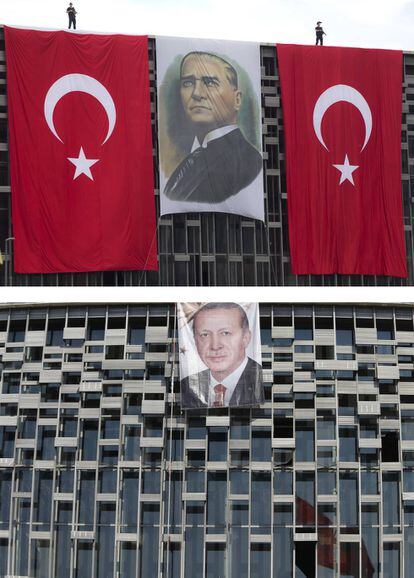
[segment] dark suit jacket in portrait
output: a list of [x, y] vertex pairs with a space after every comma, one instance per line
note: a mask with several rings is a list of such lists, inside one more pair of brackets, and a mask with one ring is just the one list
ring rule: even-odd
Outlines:
[[[236, 385], [229, 403], [230, 407], [257, 405], [264, 403], [264, 395], [262, 381], [262, 368], [257, 362], [249, 357], [247, 364]], [[208, 407], [208, 401], [210, 370], [207, 369], [197, 374], [189, 376], [181, 380], [181, 406], [184, 408], [199, 408]]]
[[237, 128], [225, 135], [209, 141], [206, 148], [199, 147], [182, 161], [171, 175], [165, 187], [164, 194], [171, 200], [214, 204], [222, 202], [246, 188], [257, 176], [262, 168], [262, 158], [260, 154], [245, 138], [240, 130]]

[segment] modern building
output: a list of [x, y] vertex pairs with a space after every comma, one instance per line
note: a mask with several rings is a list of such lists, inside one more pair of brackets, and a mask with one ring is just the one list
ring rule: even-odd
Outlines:
[[259, 409], [223, 408], [181, 411], [180, 404], [175, 304], [134, 304], [0, 305], [0, 577], [131, 578], [412, 578], [414, 557], [414, 305], [260, 304], [260, 316], [265, 402]]
[[[265, 223], [238, 216], [213, 213], [164, 216], [158, 219], [159, 272], [124, 271], [69, 274], [26, 275], [13, 273], [13, 227], [11, 211], [9, 173], [5, 53], [3, 31], [0, 26], [0, 248], [5, 262], [0, 268], [0, 285], [87, 285], [94, 286], [111, 285], [214, 286], [335, 285], [414, 285], [413, 220], [412, 200], [414, 193], [414, 84], [414, 53], [404, 52], [403, 87], [403, 110], [401, 131], [404, 225], [409, 276], [407, 280], [369, 276], [330, 275], [322, 276], [296, 276], [291, 273], [288, 235], [283, 119], [280, 98], [280, 88], [275, 45], [261, 45], [263, 150], [264, 160]], [[158, 150], [156, 122], [155, 39], [151, 38], [149, 46], [154, 154], [155, 194], [156, 210], [159, 217]]]

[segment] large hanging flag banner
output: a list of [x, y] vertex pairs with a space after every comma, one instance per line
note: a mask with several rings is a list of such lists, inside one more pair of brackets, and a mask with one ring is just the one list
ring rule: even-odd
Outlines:
[[[318, 533], [317, 548], [318, 575], [325, 576], [324, 568], [330, 569], [334, 570], [337, 566], [336, 559], [337, 546], [336, 513], [330, 518], [326, 515], [317, 511], [314, 505], [310, 503], [305, 499], [297, 495], [295, 500], [296, 504], [296, 517], [297, 523], [315, 526], [315, 517], [317, 516]], [[370, 558], [368, 548], [371, 550], [371, 544], [366, 544], [362, 539], [360, 547], [358, 543], [358, 551], [361, 550], [361, 555], [362, 575], [366, 578], [372, 578], [375, 574], [375, 568]], [[341, 556], [340, 565], [340, 575], [351, 578], [359, 575], [359, 558], [356, 559], [349, 555]], [[305, 559], [299, 559], [295, 562], [306, 576], [309, 561]], [[330, 572], [326, 575], [333, 576]]]
[[177, 310], [179, 337], [179, 346], [181, 401], [182, 408], [230, 407], [255, 406], [264, 403], [264, 395], [262, 377], [261, 347], [258, 303], [211, 302], [199, 303], [178, 303]]
[[260, 59], [260, 45], [253, 43], [161, 37], [156, 40], [157, 53], [158, 115], [160, 170], [160, 190], [161, 214], [195, 212], [226, 212], [264, 220], [263, 166], [262, 155]]
[[402, 210], [401, 155], [402, 74], [402, 51], [286, 45], [277, 45], [277, 53], [281, 82], [283, 115], [285, 128], [289, 231], [293, 274], [365, 274], [407, 277]]
[[157, 269], [157, 259], [149, 85], [147, 37], [117, 35], [79, 34], [64, 32], [37, 31], [5, 27], [8, 92], [13, 228], [15, 239], [15, 271], [21, 273], [40, 273], [115, 270]]

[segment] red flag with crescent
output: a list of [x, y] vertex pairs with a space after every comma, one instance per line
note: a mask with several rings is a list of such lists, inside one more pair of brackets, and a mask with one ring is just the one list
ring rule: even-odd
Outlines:
[[[334, 569], [336, 568], [336, 545], [337, 541], [335, 524], [324, 514], [318, 512], [317, 517], [317, 531], [318, 535], [317, 548], [317, 554], [318, 566]], [[296, 495], [296, 518], [303, 524], [311, 526], [315, 524], [316, 509], [311, 503]], [[340, 574], [349, 577], [358, 578], [359, 574], [358, 570], [359, 562], [355, 565], [355, 561], [349, 556], [341, 556], [340, 565]], [[372, 578], [375, 572], [375, 568], [370, 558], [364, 541], [362, 539], [361, 546], [361, 560], [363, 575], [366, 578]], [[308, 562], [304, 559], [304, 572]], [[302, 561], [298, 561], [300, 565]]]
[[148, 55], [148, 38], [128, 35], [82, 34], [63, 31], [38, 31], [5, 27], [6, 56], [8, 87], [9, 134], [13, 229], [15, 240], [15, 271], [19, 273], [39, 273], [157, 269], [156, 222], [155, 216]]
[[289, 231], [292, 268], [294, 274], [356, 274], [407, 277], [403, 222], [401, 166], [402, 72], [402, 51], [291, 45], [277, 45], [277, 53], [281, 84], [282, 106], [285, 133]]

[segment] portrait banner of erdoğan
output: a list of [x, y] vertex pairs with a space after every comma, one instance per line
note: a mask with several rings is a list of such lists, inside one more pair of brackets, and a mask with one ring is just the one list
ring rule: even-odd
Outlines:
[[264, 403], [259, 316], [258, 303], [212, 302], [191, 303], [178, 303], [177, 312], [179, 335], [179, 355], [181, 407], [185, 409], [213, 407], [230, 407], [257, 406]]
[[223, 212], [264, 220], [263, 162], [262, 156], [260, 45], [255, 43], [163, 37], [156, 37], [157, 57], [158, 124], [160, 175], [160, 196], [161, 214], [196, 212]]

